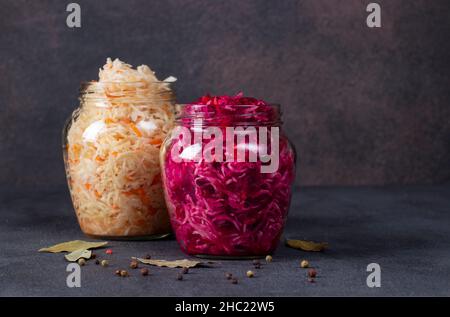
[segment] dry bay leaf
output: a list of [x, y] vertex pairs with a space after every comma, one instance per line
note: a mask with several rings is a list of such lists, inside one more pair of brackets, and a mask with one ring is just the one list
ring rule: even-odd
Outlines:
[[172, 261], [161, 260], [147, 259], [137, 258], [133, 257], [133, 259], [137, 260], [142, 263], [156, 266], [161, 267], [178, 268], [190, 268], [195, 267], [201, 264], [203, 262], [185, 259]]
[[329, 246], [327, 242], [318, 242], [301, 240], [287, 239], [286, 241], [286, 245], [292, 248], [299, 249], [304, 251], [308, 251], [317, 252], [322, 251]]
[[74, 262], [80, 259], [80, 258], [89, 259], [91, 258], [92, 252], [93, 251], [84, 249], [78, 249], [80, 250], [76, 250], [64, 256], [67, 261]]
[[42, 252], [49, 252], [53, 253], [66, 252], [72, 252], [78, 250], [85, 250], [98, 248], [106, 245], [108, 243], [106, 242], [91, 242], [79, 240], [73, 240], [75, 241], [71, 241], [58, 244], [46, 248], [42, 248], [37, 251]]

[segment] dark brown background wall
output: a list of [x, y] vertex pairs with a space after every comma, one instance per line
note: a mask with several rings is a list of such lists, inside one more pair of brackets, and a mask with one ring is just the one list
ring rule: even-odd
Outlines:
[[232, 94], [239, 91], [283, 105], [286, 130], [296, 145], [299, 155], [298, 183], [310, 185], [344, 185], [442, 182], [450, 179], [450, 13], [448, 0], [400, 0], [376, 1], [382, 5], [382, 29], [370, 29], [365, 25], [367, 0], [338, 0], [272, 1], [254, 0], [86, 1], [76, 0], [82, 7], [82, 29], [70, 29], [65, 25], [67, 1], [1, 1], [0, 7], [0, 185], [12, 187], [47, 187], [65, 186], [60, 140], [63, 123], [77, 104], [77, 91], [81, 80], [95, 79], [106, 57], [119, 57], [132, 64], [148, 64], [161, 76], [174, 75], [178, 77], [177, 92], [181, 102], [190, 101], [203, 93]]

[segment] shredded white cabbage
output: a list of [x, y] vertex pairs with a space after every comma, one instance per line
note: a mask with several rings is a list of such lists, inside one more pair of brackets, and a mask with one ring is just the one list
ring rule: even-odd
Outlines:
[[81, 109], [76, 110], [67, 132], [66, 157], [66, 169], [73, 202], [81, 228], [88, 235], [108, 237], [141, 236], [166, 233], [170, 232], [169, 220], [164, 201], [160, 174], [159, 157], [160, 146], [166, 135], [173, 127], [174, 118], [173, 107], [175, 97], [169, 85], [176, 78], [170, 77], [169, 82], [160, 81], [146, 64], [135, 68], [117, 59], [113, 61], [108, 58], [106, 63], [99, 72], [99, 81], [90, 82], [84, 90]]

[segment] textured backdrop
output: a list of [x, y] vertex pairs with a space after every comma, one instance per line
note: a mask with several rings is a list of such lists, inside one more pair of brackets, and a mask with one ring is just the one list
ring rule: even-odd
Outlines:
[[70, 29], [65, 25], [66, 16], [65, 7], [70, 1], [10, 1], [0, 0], [0, 185], [25, 188], [65, 186], [60, 133], [65, 120], [77, 105], [77, 93], [80, 81], [94, 79], [106, 57], [119, 57], [133, 65], [148, 64], [162, 77], [172, 75], [178, 77], [177, 90], [180, 102], [187, 102], [204, 93], [232, 94], [242, 90], [247, 94], [283, 105], [286, 132], [295, 143], [299, 156], [298, 183], [309, 185], [419, 183], [434, 183], [450, 180], [450, 13], [448, 0], [401, 0], [377, 1], [382, 6], [382, 29], [370, 29], [365, 25], [367, 0], [262, 1], [258, 0], [89, 1], [76, 0], [82, 7], [82, 28]]

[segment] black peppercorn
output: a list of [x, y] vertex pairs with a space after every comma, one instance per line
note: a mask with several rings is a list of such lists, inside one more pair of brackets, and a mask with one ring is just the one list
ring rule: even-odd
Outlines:
[[315, 278], [317, 275], [317, 271], [315, 269], [312, 269], [308, 270], [308, 276], [312, 278]]

